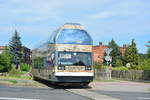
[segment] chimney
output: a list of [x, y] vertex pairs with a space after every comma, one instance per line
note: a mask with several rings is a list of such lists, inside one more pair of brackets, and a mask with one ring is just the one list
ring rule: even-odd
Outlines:
[[102, 46], [103, 45], [102, 42], [99, 42], [99, 45]]
[[123, 44], [123, 48], [126, 48], [127, 46], [127, 44]]

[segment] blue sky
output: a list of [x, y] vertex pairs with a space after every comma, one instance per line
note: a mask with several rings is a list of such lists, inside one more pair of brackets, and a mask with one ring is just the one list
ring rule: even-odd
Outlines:
[[107, 44], [113, 38], [120, 46], [130, 43], [132, 38], [134, 38], [137, 44], [138, 49], [140, 53], [146, 53], [147, 48], [145, 45], [150, 39], [150, 0], [0, 0], [0, 45], [4, 45], [8, 44], [9, 40], [13, 34], [15, 29], [19, 32], [22, 39], [22, 43], [27, 47], [32, 48], [36, 45], [42, 41], [46, 41], [46, 40], [56, 28], [63, 24], [67, 22], [76, 22], [82, 24], [90, 34], [94, 41], [94, 45], [96, 45], [100, 42]]

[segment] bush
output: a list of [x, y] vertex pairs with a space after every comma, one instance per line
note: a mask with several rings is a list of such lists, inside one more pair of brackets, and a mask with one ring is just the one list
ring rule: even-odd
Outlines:
[[135, 70], [142, 70], [141, 66], [139, 65], [134, 65], [128, 69]]
[[29, 71], [31, 67], [27, 64], [22, 64], [21, 67], [21, 71], [25, 71], [28, 72]]
[[10, 71], [9, 72], [9, 76], [16, 77], [20, 77], [21, 73], [19, 70], [18, 71], [14, 65], [12, 65], [12, 67]]
[[102, 64], [98, 62], [94, 62], [93, 66], [95, 70], [96, 69], [101, 69], [102, 68]]
[[0, 72], [4, 72], [4, 66], [0, 65]]
[[120, 59], [116, 59], [116, 65], [115, 63], [116, 66], [114, 67], [118, 67], [123, 65], [122, 62], [122, 60]]
[[150, 59], [146, 59], [148, 60], [144, 60], [143, 63], [140, 64], [142, 70], [150, 70]]
[[108, 68], [109, 67], [100, 63], [97, 62], [93, 64], [94, 69], [97, 70], [104, 70]]
[[126, 67], [122, 66], [121, 67], [117, 67], [113, 68], [113, 70], [117, 70], [121, 71], [126, 70], [130, 70]]
[[0, 72], [8, 72], [11, 68], [11, 64], [10, 61], [11, 63], [10, 56], [8, 54], [4, 53], [3, 53], [1, 54], [0, 55]]

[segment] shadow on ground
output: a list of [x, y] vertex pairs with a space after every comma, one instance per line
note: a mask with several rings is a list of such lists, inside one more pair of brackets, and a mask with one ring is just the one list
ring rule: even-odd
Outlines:
[[40, 79], [34, 79], [34, 80], [43, 84], [51, 88], [56, 89], [88, 89], [92, 88], [89, 86], [85, 86], [80, 84], [76, 84], [64, 83], [58, 83], [60, 84], [56, 83], [52, 83], [52, 82]]

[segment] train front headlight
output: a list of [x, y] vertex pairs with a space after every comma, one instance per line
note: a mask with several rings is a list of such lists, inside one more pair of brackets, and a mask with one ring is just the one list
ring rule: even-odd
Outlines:
[[65, 70], [65, 66], [58, 66], [58, 70]]
[[85, 70], [92, 70], [92, 67], [90, 66], [85, 66]]

